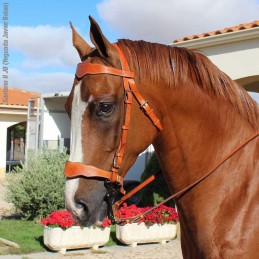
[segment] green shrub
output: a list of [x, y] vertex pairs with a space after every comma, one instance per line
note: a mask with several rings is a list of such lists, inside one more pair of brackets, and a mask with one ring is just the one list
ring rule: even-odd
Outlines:
[[57, 150], [50, 150], [44, 149], [42, 154], [30, 153], [26, 164], [21, 166], [22, 168], [17, 167], [13, 172], [21, 173], [21, 177], [14, 181], [10, 181], [8, 185], [7, 198], [8, 201], [13, 203], [16, 210], [20, 212], [25, 219], [39, 219], [46, 216], [51, 212], [65, 207], [64, 200], [64, 192], [65, 178], [63, 173], [65, 162], [68, 158], [65, 152], [61, 153]]
[[[152, 182], [147, 185], [146, 187], [141, 190], [141, 197], [143, 205], [148, 206], [152, 206], [156, 205], [165, 199], [170, 196], [170, 193], [166, 183], [162, 174], [159, 177]], [[141, 182], [142, 182], [149, 177], [155, 173], [161, 170], [160, 167], [159, 163], [155, 154], [153, 154], [147, 164], [144, 171], [141, 176]]]

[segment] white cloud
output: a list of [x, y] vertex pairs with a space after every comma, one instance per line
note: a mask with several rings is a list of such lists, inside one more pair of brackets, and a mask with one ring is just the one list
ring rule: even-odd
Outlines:
[[154, 42], [169, 44], [175, 39], [183, 37], [233, 26], [243, 23], [251, 22], [258, 19], [259, 7], [258, 1], [254, 0], [194, 0], [151, 0], [147, 1], [139, 0], [105, 0], [97, 5], [100, 16], [111, 26], [119, 31], [123, 38], [135, 39], [137, 40], [141, 39]]
[[17, 69], [10, 69], [9, 74], [9, 86], [12, 87], [25, 89], [29, 91], [37, 92], [42, 93], [63, 92], [70, 91], [72, 87], [74, 76], [73, 74], [60, 72], [52, 73], [25, 73]]
[[[9, 71], [9, 87], [15, 87], [37, 92], [44, 93], [63, 91], [70, 91], [74, 77], [73, 73], [68, 73], [63, 71], [75, 69], [77, 64], [80, 60], [78, 54], [72, 45], [71, 30], [69, 26], [65, 27], [53, 27], [49, 25], [42, 25], [34, 27], [14, 26], [9, 26], [9, 47], [12, 58], [15, 62], [15, 68], [11, 61]], [[17, 53], [23, 58], [17, 59], [16, 53]]]
[[74, 66], [79, 62], [79, 58], [77, 53], [73, 46], [72, 47], [71, 31], [69, 26], [65, 27], [53, 27], [49, 25], [41, 25], [35, 27], [13, 26], [9, 26], [9, 47], [11, 51], [16, 51], [25, 56], [25, 59], [22, 64], [23, 68], [37, 69], [42, 67], [53, 66], [57, 67]]
[[[104, 0], [97, 6], [101, 18], [110, 26], [119, 31], [122, 38], [138, 39], [169, 44], [177, 38], [199, 33], [211, 31], [252, 21], [258, 19], [259, 7], [258, 0], [212, 0], [159, 0], [161, 1], [153, 0], [146, 1], [134, 0]], [[71, 32], [69, 25], [66, 26], [56, 27], [49, 25], [41, 25], [33, 27], [15, 26], [9, 25], [9, 48], [15, 62], [15, 68], [10, 64], [9, 87], [16, 87], [45, 93], [49, 92], [64, 91], [70, 91], [73, 80], [73, 73], [68, 73], [64, 72], [71, 68], [75, 69], [76, 65], [80, 60], [76, 51], [72, 45]], [[15, 53], [20, 53], [20, 60], [15, 60]], [[85, 32], [87, 34], [88, 30], [80, 34], [84, 37]], [[49, 72], [42, 73], [42, 68]], [[89, 37], [84, 38], [90, 43]]]

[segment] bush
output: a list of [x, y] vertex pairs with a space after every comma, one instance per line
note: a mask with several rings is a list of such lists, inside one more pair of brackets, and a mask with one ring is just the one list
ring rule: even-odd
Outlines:
[[[164, 179], [162, 173], [159, 177], [152, 182], [147, 185], [146, 187], [141, 190], [141, 195], [142, 203], [146, 206], [153, 206], [158, 204], [165, 199], [170, 196], [170, 192]], [[159, 163], [155, 154], [153, 154], [147, 164], [144, 171], [141, 176], [141, 182], [142, 182], [149, 177], [155, 173], [161, 170]]]
[[40, 154], [30, 153], [26, 164], [22, 165], [22, 169], [18, 167], [12, 172], [21, 173], [21, 177], [14, 181], [8, 183], [7, 200], [13, 203], [16, 210], [20, 212], [25, 219], [40, 219], [47, 216], [51, 212], [55, 210], [62, 209], [65, 207], [64, 196], [65, 177], [63, 173], [65, 162], [68, 158], [65, 152], [61, 153], [57, 150], [50, 150], [46, 149]]

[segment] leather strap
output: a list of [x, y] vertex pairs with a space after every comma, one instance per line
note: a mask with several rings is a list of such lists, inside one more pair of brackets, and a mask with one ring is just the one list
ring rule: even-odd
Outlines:
[[154, 110], [150, 107], [148, 103], [142, 96], [138, 90], [134, 82], [131, 85], [130, 83], [130, 87], [132, 91], [134, 96], [139, 104], [141, 109], [146, 115], [148, 117], [149, 117], [152, 122], [159, 130], [163, 130], [163, 128], [160, 121], [156, 115], [155, 116]]
[[134, 78], [134, 73], [130, 71], [126, 71], [117, 69], [112, 67], [105, 66], [100, 64], [84, 63], [79, 63], [77, 66], [76, 75], [78, 79], [80, 79], [86, 75], [105, 74], [129, 78]]
[[[132, 92], [130, 88], [130, 82], [134, 82], [135, 81], [128, 78], [124, 77], [123, 78], [124, 92], [125, 114], [124, 119], [124, 123], [122, 127], [122, 133], [118, 148], [117, 148], [111, 171], [113, 171], [120, 168], [121, 164], [122, 164], [124, 152], [126, 147], [127, 138], [129, 129], [131, 115], [132, 101]], [[128, 63], [124, 55], [120, 49], [117, 44], [114, 44], [118, 52], [121, 63], [122, 69], [124, 71], [128, 71], [130, 70], [128, 64]]]
[[80, 176], [91, 177], [101, 177], [107, 179], [112, 182], [117, 182], [115, 183], [122, 184], [123, 182], [123, 178], [117, 174], [115, 173], [113, 173], [97, 168], [93, 166], [86, 165], [81, 163], [66, 161], [65, 168], [65, 173], [67, 177], [71, 178]]
[[[163, 128], [160, 121], [156, 115], [153, 110], [149, 105], [148, 103], [142, 96], [138, 90], [135, 84], [135, 81], [127, 78], [124, 78], [125, 82], [124, 83], [124, 87], [129, 86], [133, 94], [140, 106], [141, 110], [145, 113], [147, 117], [149, 117], [152, 122], [159, 130], [163, 130]], [[122, 69], [125, 71], [129, 71], [130, 69], [127, 61], [122, 51], [117, 44], [114, 44], [119, 54], [120, 59], [121, 61]], [[127, 92], [126, 88], [125, 89]]]
[[118, 173], [114, 172], [110, 172], [97, 168], [96, 167], [83, 164], [84, 163], [66, 161], [64, 172], [65, 172], [65, 176], [69, 178], [74, 178], [79, 176], [83, 176], [89, 178], [100, 177], [108, 180], [109, 182], [118, 184], [119, 186], [123, 186], [123, 179]]
[[124, 195], [120, 200], [114, 203], [113, 208], [113, 210], [115, 213], [122, 204], [124, 202], [129, 198], [142, 189], [147, 185], [153, 181], [158, 178], [161, 173], [161, 171], [159, 171], [155, 173], [148, 178], [133, 189], [129, 192]]
[[[113, 164], [112, 171], [119, 169], [122, 163], [127, 140], [128, 132], [130, 123], [132, 103], [132, 92], [136, 99], [142, 109], [145, 113], [151, 120], [156, 127], [160, 130], [162, 130], [162, 127], [160, 121], [148, 104], [144, 99], [138, 90], [133, 79], [125, 77], [123, 77], [123, 81], [125, 94], [125, 100], [124, 98], [125, 106], [125, 112], [124, 123], [122, 127], [122, 133], [119, 145], [116, 152]], [[128, 63], [123, 53], [117, 44], [114, 45], [118, 52], [121, 63], [122, 69], [124, 71], [130, 71]]]

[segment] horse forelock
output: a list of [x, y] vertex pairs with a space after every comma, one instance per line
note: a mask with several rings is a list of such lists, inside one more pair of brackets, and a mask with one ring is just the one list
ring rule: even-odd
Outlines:
[[195, 86], [198, 91], [202, 90], [209, 95], [226, 101], [230, 105], [234, 106], [239, 113], [246, 118], [251, 125], [255, 128], [258, 128], [259, 118], [259, 113], [258, 104], [248, 95], [246, 91], [228, 76], [214, 65], [206, 56], [199, 52], [190, 50], [185, 48], [173, 47], [155, 43], [151, 43], [143, 41], [119, 40], [118, 43], [123, 50], [132, 70], [136, 75], [139, 81], [144, 80], [148, 80], [149, 82], [160, 83], [169, 87], [180, 87], [183, 85]]

